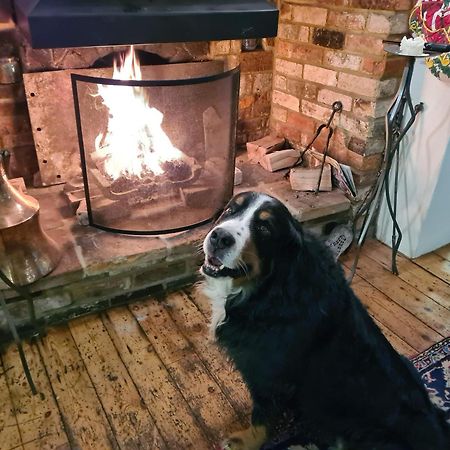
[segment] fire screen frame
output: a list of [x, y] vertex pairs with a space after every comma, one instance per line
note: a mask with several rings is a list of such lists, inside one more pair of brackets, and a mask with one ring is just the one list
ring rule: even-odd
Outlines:
[[[89, 226], [114, 233], [133, 235], [159, 235], [170, 234], [193, 229], [211, 222], [220, 210], [232, 196], [234, 184], [235, 151], [236, 129], [237, 125], [240, 72], [239, 65], [235, 68], [204, 76], [198, 76], [190, 78], [162, 79], [153, 80], [149, 79], [141, 80], [122, 80], [110, 78], [89, 76], [75, 73], [71, 73], [71, 78], [77, 134], [80, 153], [81, 165]], [[230, 111], [229, 144], [230, 144], [229, 155], [231, 159], [232, 170], [230, 170], [230, 178], [228, 191], [223, 197], [225, 201], [223, 205], [215, 211], [206, 219], [178, 227], [149, 230], [134, 230], [110, 227], [97, 223], [94, 219], [89, 185], [88, 164], [84, 139], [77, 82], [83, 82], [96, 85], [140, 87], [152, 87], [185, 86], [212, 82], [229, 77], [231, 85], [230, 90], [233, 95]], [[205, 153], [207, 145], [205, 141]]]

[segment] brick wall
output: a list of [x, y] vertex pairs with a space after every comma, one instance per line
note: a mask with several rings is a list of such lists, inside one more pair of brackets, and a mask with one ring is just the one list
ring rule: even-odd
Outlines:
[[268, 133], [269, 121], [271, 105], [273, 64], [273, 40], [264, 39], [255, 51], [241, 51], [241, 40], [210, 42], [208, 56], [213, 59], [224, 59], [228, 61], [228, 65], [234, 67], [239, 64], [241, 70], [240, 79], [239, 112], [237, 135], [237, 144], [242, 145], [249, 141], [259, 139]]
[[[300, 147], [309, 142], [318, 125], [329, 117], [331, 104], [338, 99], [343, 103], [343, 111], [334, 121], [336, 129], [330, 147], [332, 156], [341, 162], [351, 165], [358, 180], [366, 180], [377, 169], [384, 146], [384, 115], [397, 88], [405, 62], [404, 58], [387, 56], [383, 49], [382, 40], [408, 31], [408, 17], [412, 2], [404, 0], [283, 0], [279, 2], [280, 12], [280, 24], [275, 46], [275, 54], [272, 105], [270, 124], [271, 129], [286, 137], [296, 146]], [[319, 139], [317, 150], [323, 149], [324, 140]]]

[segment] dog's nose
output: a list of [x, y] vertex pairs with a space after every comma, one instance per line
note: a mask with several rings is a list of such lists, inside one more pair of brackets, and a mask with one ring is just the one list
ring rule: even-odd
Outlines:
[[210, 236], [210, 242], [215, 249], [225, 249], [231, 247], [235, 243], [235, 239], [231, 233], [222, 228], [217, 228], [213, 230]]

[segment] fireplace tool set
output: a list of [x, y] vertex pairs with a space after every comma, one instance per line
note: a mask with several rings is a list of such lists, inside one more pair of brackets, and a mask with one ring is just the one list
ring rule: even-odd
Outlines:
[[[58, 264], [61, 254], [55, 242], [42, 229], [39, 219], [39, 204], [36, 199], [21, 192], [12, 185], [7, 178], [3, 164], [7, 155], [6, 150], [0, 150], [0, 279], [21, 296], [27, 300], [31, 323], [36, 324], [36, 316], [32, 296], [24, 286], [34, 282], [51, 272]], [[0, 306], [4, 314], [14, 340], [17, 345], [25, 373], [33, 393], [37, 392], [31, 377], [16, 327], [7, 307], [5, 298], [0, 290]]]

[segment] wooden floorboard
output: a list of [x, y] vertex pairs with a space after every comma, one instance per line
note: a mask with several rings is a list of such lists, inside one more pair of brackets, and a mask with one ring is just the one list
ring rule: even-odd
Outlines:
[[22, 442], [15, 412], [6, 378], [6, 371], [3, 364], [2, 358], [0, 358], [0, 438], [1, 448], [7, 450], [16, 449], [23, 449]]
[[136, 318], [179, 388], [183, 393], [196, 418], [202, 425], [205, 432], [210, 439], [211, 444], [217, 443], [233, 430], [240, 428], [240, 418], [222, 391], [220, 387], [210, 374], [195, 351], [191, 343], [185, 339], [171, 318], [163, 304], [145, 301], [134, 304], [130, 309]]
[[448, 261], [450, 261], [450, 244], [447, 245], [436, 250], [433, 253], [437, 254]]
[[131, 377], [121, 359], [101, 319], [94, 315], [78, 319], [70, 322], [70, 330], [79, 350], [84, 363], [110, 423], [120, 448], [125, 449], [166, 449], [166, 445], [162, 439], [143, 400], [139, 394]]
[[[66, 326], [54, 327], [36, 343], [24, 345], [40, 395], [33, 397], [26, 382], [16, 349], [12, 344], [2, 353], [0, 361], [0, 448], [5, 450], [22, 449], [144, 449], [207, 450], [231, 432], [248, 424], [251, 402], [247, 390], [240, 376], [211, 339], [209, 330], [210, 308], [208, 299], [193, 287], [170, 295], [160, 301], [150, 298], [130, 305], [72, 321]], [[391, 250], [378, 242], [368, 241], [363, 249], [352, 287], [393, 347], [400, 353], [412, 357], [450, 334], [450, 245], [413, 261], [398, 255], [399, 276], [390, 273]], [[345, 269], [351, 268], [353, 252], [341, 259]]]
[[126, 307], [122, 307], [111, 310], [104, 314], [103, 321], [122, 359], [133, 379], [162, 436], [166, 442], [169, 449], [179, 450], [201, 448], [208, 448], [208, 441], [200, 425], [194, 416], [188, 404], [150, 342], [134, 317]]
[[450, 284], [450, 260], [446, 259], [440, 255], [432, 252], [413, 260], [415, 264], [416, 264], [433, 274], [437, 277], [446, 282]]
[[50, 383], [40, 357], [37, 345], [24, 343], [24, 349], [29, 367], [38, 393], [33, 395], [24, 374], [18, 350], [14, 345], [10, 346], [8, 351], [2, 357], [6, 374], [6, 378], [24, 449], [70, 449], [69, 440], [65, 431], [58, 407], [54, 398]]
[[39, 342], [39, 349], [62, 415], [69, 439], [73, 448], [93, 450], [100, 449], [119, 448], [115, 437], [102, 406], [71, 333], [67, 326], [52, 327]]

